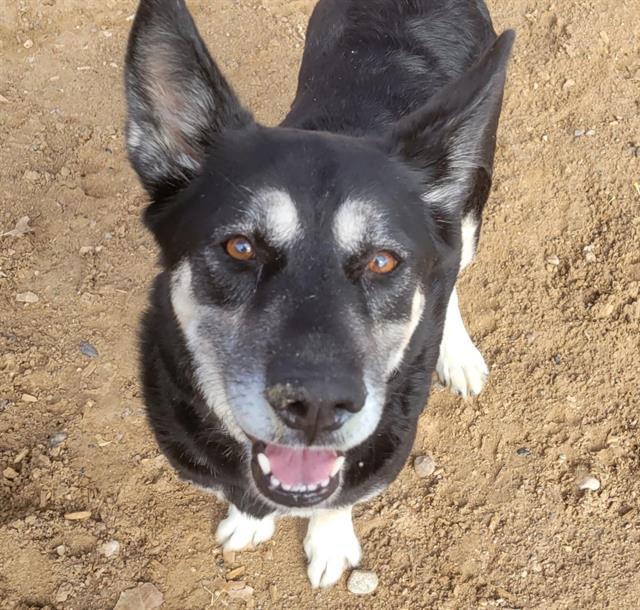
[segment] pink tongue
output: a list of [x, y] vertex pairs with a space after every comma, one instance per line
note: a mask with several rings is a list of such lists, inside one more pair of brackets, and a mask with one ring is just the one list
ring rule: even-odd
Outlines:
[[270, 462], [272, 475], [282, 483], [289, 486], [304, 485], [316, 485], [330, 478], [331, 471], [337, 458], [336, 452], [332, 450], [322, 449], [295, 448], [269, 444], [264, 451]]

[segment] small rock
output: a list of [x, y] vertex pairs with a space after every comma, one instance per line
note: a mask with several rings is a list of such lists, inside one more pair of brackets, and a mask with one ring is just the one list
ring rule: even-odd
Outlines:
[[585, 130], [581, 129], [578, 129], [574, 131], [574, 137], [579, 138], [585, 135]]
[[240, 566], [234, 569], [233, 569], [227, 573], [226, 578], [228, 580], [234, 580], [244, 575], [246, 571], [246, 567], [244, 566]]
[[29, 452], [29, 448], [23, 448], [15, 457], [13, 462], [14, 464], [18, 464], [27, 456]]
[[64, 544], [61, 544], [55, 548], [55, 550], [58, 556], [62, 557], [64, 556], [66, 552], [66, 548]]
[[253, 600], [254, 589], [243, 582], [231, 581], [225, 584], [222, 590], [232, 599], [236, 599], [241, 600], [247, 603], [251, 603]]
[[354, 570], [349, 577], [347, 583], [347, 587], [350, 592], [357, 595], [368, 595], [374, 592], [378, 585], [378, 577], [374, 572], [362, 570]]
[[28, 394], [24, 393], [21, 397], [22, 402], [34, 403], [37, 402], [37, 398], [35, 396]]
[[3, 233], [2, 237], [10, 236], [13, 237], [21, 237], [28, 233], [33, 232], [33, 229], [29, 226], [30, 218], [29, 216], [24, 216], [19, 219], [16, 224], [14, 229], [10, 231]]
[[227, 564], [231, 565], [235, 563], [235, 559], [236, 555], [235, 551], [227, 550], [228, 549], [223, 549], [223, 554], [222, 552], [224, 562]]
[[163, 594], [151, 583], [142, 583], [136, 587], [122, 592], [113, 610], [153, 610], [160, 607], [164, 602]]
[[76, 512], [64, 513], [64, 520], [74, 521], [85, 520], [91, 517], [91, 511], [78, 511]]
[[530, 450], [525, 447], [521, 447], [516, 450], [516, 454], [519, 456], [523, 457], [530, 456], [531, 454]]
[[35, 182], [39, 180], [41, 176], [39, 172], [32, 170], [27, 170], [23, 175], [23, 177], [27, 180], [31, 182]]
[[34, 44], [33, 41], [34, 40], [28, 39], [23, 43], [23, 47], [27, 49], [28, 49], [32, 48]]
[[27, 292], [21, 293], [16, 294], [16, 302], [31, 303], [29, 304], [35, 303], [39, 301], [39, 296], [32, 292], [28, 291]]
[[79, 348], [82, 354], [90, 358], [98, 358], [99, 354], [96, 348], [91, 344], [85, 341], [80, 343]]
[[593, 263], [597, 260], [595, 255], [593, 251], [594, 250], [594, 246], [592, 245], [588, 245], [583, 248], [583, 254], [587, 263]]
[[551, 255], [546, 258], [546, 263], [551, 265], [554, 266], [559, 266], [560, 264], [560, 260], [558, 256], [556, 255]]
[[89, 246], [84, 246], [80, 248], [79, 253], [82, 256], [84, 256], [92, 252], [93, 251], [93, 247]]
[[104, 543], [98, 548], [98, 552], [108, 558], [119, 554], [120, 550], [120, 543], [115, 540], [111, 540]]
[[572, 79], [566, 79], [562, 86], [562, 89], [565, 90], [569, 89], [575, 86], [575, 81]]
[[590, 137], [594, 136], [596, 132], [595, 131], [594, 129], [588, 129], [585, 133], [586, 136]]
[[65, 431], [61, 431], [53, 434], [48, 438], [48, 445], [50, 448], [54, 448], [58, 446], [65, 441], [68, 435]]
[[8, 467], [3, 470], [3, 475], [6, 479], [13, 480], [14, 480], [19, 477], [19, 473], [11, 467]]
[[601, 484], [599, 480], [592, 476], [588, 476], [581, 479], [578, 483], [578, 488], [581, 490], [595, 491], [600, 490]]
[[424, 454], [426, 455], [417, 456], [414, 461], [414, 469], [417, 475], [421, 478], [425, 478], [433, 474], [436, 468], [435, 463], [433, 459], [429, 454]]

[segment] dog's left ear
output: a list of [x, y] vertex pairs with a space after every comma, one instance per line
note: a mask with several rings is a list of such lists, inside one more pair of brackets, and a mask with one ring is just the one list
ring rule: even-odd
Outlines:
[[207, 148], [222, 130], [240, 128], [253, 123], [251, 115], [242, 107], [233, 91], [207, 51], [183, 0], [141, 0], [130, 35], [126, 60], [125, 79], [128, 110], [127, 125], [127, 146], [131, 162], [148, 192], [155, 199], [171, 194], [188, 183], [200, 170]]
[[394, 127], [387, 142], [390, 151], [422, 172], [425, 187], [423, 199], [439, 217], [460, 216], [471, 194], [477, 193], [479, 177], [484, 184], [483, 192], [488, 193], [495, 149], [495, 133], [501, 108], [507, 65], [515, 35], [514, 31], [505, 31], [469, 71], [434, 95], [425, 106], [404, 118]]

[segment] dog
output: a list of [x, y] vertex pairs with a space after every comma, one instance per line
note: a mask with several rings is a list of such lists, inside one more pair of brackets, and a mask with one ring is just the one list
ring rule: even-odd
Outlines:
[[296, 97], [286, 118], [276, 127], [261, 126], [245, 109], [208, 51], [183, 0], [141, 0], [133, 25], [126, 57], [125, 82], [128, 113], [125, 134], [129, 158], [151, 200], [143, 216], [160, 249], [162, 270], [155, 280], [141, 332], [141, 371], [148, 418], [162, 451], [181, 477], [229, 502], [228, 516], [218, 525], [216, 539], [226, 550], [240, 550], [271, 538], [278, 517], [290, 515], [309, 518], [304, 546], [313, 587], [333, 586], [347, 568], [358, 565], [362, 552], [352, 523], [352, 507], [380, 493], [397, 477], [412, 449], [418, 419], [427, 402], [433, 373], [462, 397], [481, 391], [489, 370], [467, 332], [459, 310], [455, 284], [459, 273], [472, 259], [477, 246], [483, 208], [488, 198], [508, 61], [515, 35], [509, 30], [497, 37], [483, 0], [319, 0], [310, 20]]

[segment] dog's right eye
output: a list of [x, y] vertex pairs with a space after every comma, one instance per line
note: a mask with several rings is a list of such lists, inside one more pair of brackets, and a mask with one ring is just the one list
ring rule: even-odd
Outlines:
[[255, 250], [251, 241], [246, 236], [234, 236], [224, 243], [224, 247], [227, 254], [233, 259], [241, 261], [249, 261], [255, 259]]

